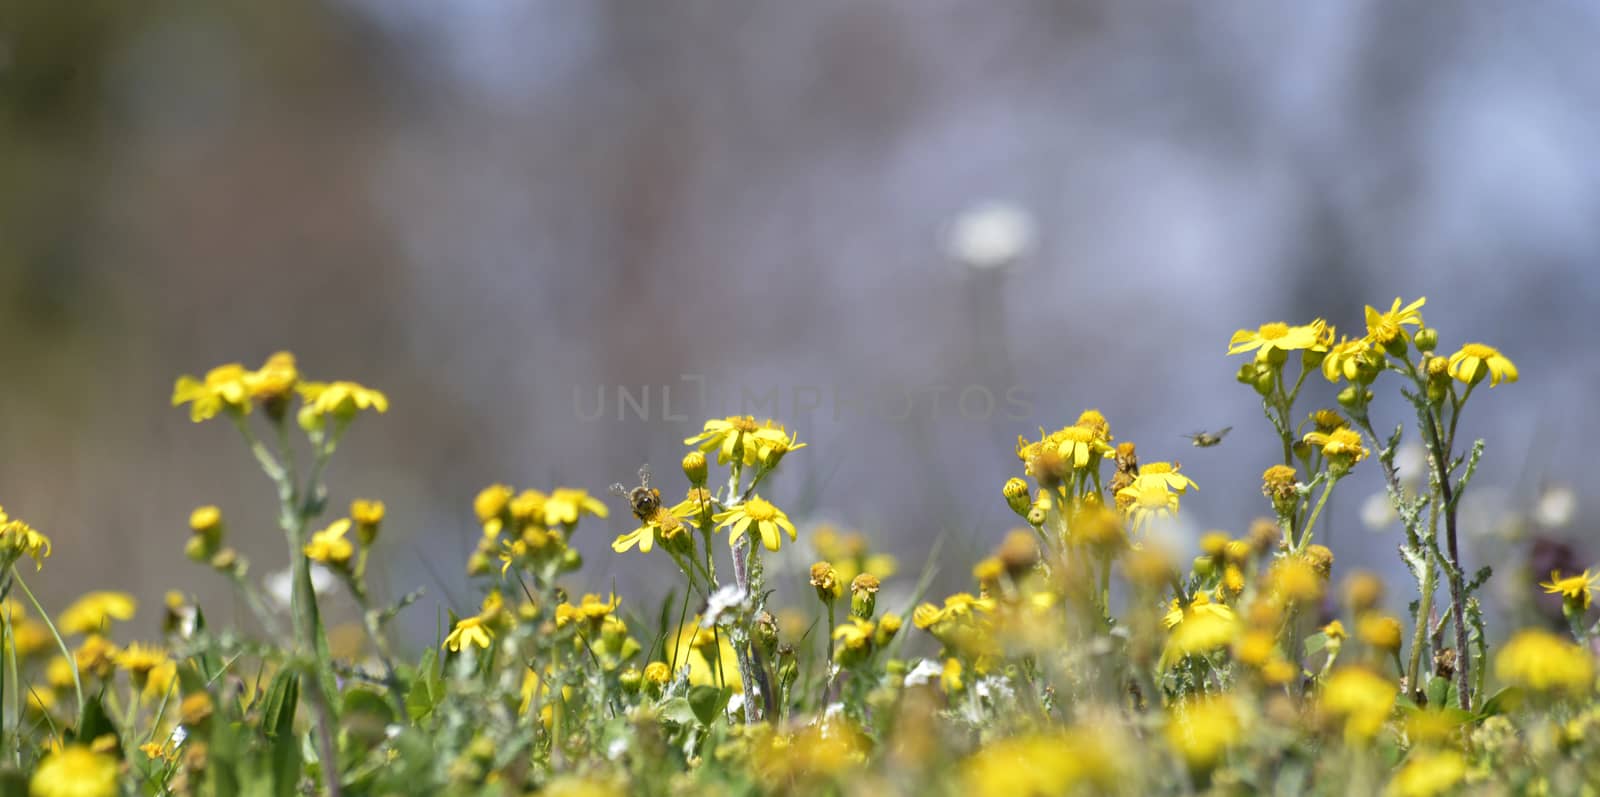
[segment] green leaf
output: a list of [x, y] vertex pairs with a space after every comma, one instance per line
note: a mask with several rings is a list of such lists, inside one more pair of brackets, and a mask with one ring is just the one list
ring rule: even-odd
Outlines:
[[1457, 694], [1454, 684], [1448, 679], [1434, 675], [1428, 682], [1427, 691], [1428, 702], [1430, 706], [1442, 708], [1453, 704]]
[[352, 740], [370, 747], [382, 741], [388, 725], [395, 721], [393, 709], [383, 696], [368, 688], [356, 687], [346, 692], [342, 701], [341, 720], [345, 731]]
[[1326, 648], [1327, 646], [1328, 638], [1325, 633], [1319, 632], [1305, 638], [1304, 643], [1304, 651], [1306, 656], [1310, 656]]
[[405, 697], [406, 712], [412, 721], [418, 721], [432, 712], [442, 694], [442, 682], [438, 673], [438, 651], [430, 648], [424, 655], [411, 682], [411, 686]]
[[286, 669], [280, 671], [272, 680], [262, 700], [261, 730], [270, 738], [286, 735], [292, 736], [293, 724], [299, 696], [299, 675], [291, 669]]
[[1517, 709], [1523, 702], [1525, 694], [1521, 688], [1512, 686], [1503, 688], [1488, 699], [1482, 708], [1479, 715], [1482, 718], [1508, 713]]
[[[103, 706], [104, 692], [86, 699], [77, 727], [76, 740], [87, 744], [107, 734], [117, 737], [117, 729]], [[120, 747], [120, 736], [116, 746]]]
[[699, 685], [690, 687], [687, 699], [696, 718], [704, 725], [710, 727], [722, 712], [729, 699], [729, 693], [719, 688], [707, 685]]
[[662, 702], [658, 708], [659, 716], [665, 720], [683, 726], [693, 725], [697, 723], [696, 713], [686, 698], [682, 697], [675, 697]]

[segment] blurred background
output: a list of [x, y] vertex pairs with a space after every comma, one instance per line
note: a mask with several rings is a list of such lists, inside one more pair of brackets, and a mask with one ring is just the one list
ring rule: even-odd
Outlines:
[[[127, 589], [151, 606], [168, 587], [196, 594], [212, 616], [245, 618], [220, 577], [181, 558], [191, 507], [219, 503], [256, 577], [286, 565], [269, 486], [226, 423], [194, 425], [168, 402], [174, 377], [290, 349], [311, 378], [350, 378], [388, 391], [392, 412], [358, 421], [330, 471], [333, 508], [369, 496], [390, 506], [378, 564], [393, 593], [424, 584], [429, 597], [408, 612], [413, 644], [432, 640], [438, 607], [476, 605], [462, 567], [479, 533], [469, 502], [486, 483], [603, 490], [651, 462], [668, 497], [680, 496], [682, 442], [708, 416], [744, 411], [780, 417], [806, 441], [767, 494], [801, 521], [859, 529], [900, 557], [904, 590], [941, 538], [941, 586], [965, 585], [969, 566], [1016, 524], [998, 490], [1019, 469], [1013, 441], [1097, 406], [1146, 459], [1178, 459], [1202, 489], [1184, 499], [1188, 528], [1241, 530], [1265, 510], [1258, 479], [1278, 447], [1225, 345], [1235, 328], [1318, 317], [1357, 332], [1363, 306], [1423, 295], [1446, 350], [1472, 339], [1496, 345], [1521, 366], [1522, 383], [1476, 394], [1462, 436], [1491, 442], [1467, 512], [1471, 559], [1502, 567], [1501, 588], [1517, 590], [1532, 546], [1578, 569], [1593, 562], [1588, 439], [1568, 424], [1588, 422], [1600, 380], [1595, 312], [1600, 295], [1599, 8], [1586, 4], [1237, 3], [1189, 5], [1100, 2], [523, 2], [395, 0], [283, 3], [0, 0], [0, 504], [53, 537], [57, 548], [35, 587], [56, 607], [91, 587]], [[632, 519], [616, 499], [610, 521], [585, 523], [583, 583], [651, 605], [674, 579], [665, 560], [608, 551]], [[1340, 567], [1391, 567], [1399, 531], [1361, 512], [1381, 475], [1365, 466], [1344, 486], [1328, 519]], [[1180, 434], [1234, 425], [1223, 446], [1194, 450]], [[785, 550], [777, 566], [800, 570], [814, 556], [803, 544]], [[1331, 403], [1333, 390], [1313, 379], [1305, 411]], [[1408, 419], [1392, 402], [1374, 413], [1380, 427]]]

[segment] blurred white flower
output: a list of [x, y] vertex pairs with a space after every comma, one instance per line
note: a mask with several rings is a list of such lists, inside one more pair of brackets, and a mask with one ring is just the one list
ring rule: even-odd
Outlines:
[[[268, 595], [279, 609], [286, 610], [292, 606], [293, 576], [291, 567], [269, 574], [264, 580], [264, 586]], [[320, 596], [325, 594], [336, 585], [336, 576], [321, 565], [313, 564], [310, 572], [314, 592]]]
[[919, 686], [934, 682], [941, 678], [943, 673], [943, 665], [936, 660], [924, 658], [905, 676], [904, 682], [906, 686]]
[[735, 585], [730, 584], [720, 588], [709, 597], [701, 623], [701, 628], [709, 628], [721, 622], [725, 613], [742, 609], [747, 596], [746, 592]]
[[1577, 510], [1577, 494], [1567, 485], [1553, 485], [1546, 488], [1539, 497], [1535, 506], [1534, 515], [1538, 523], [1549, 528], [1560, 528], [1568, 526], [1573, 520]]
[[1401, 481], [1407, 483], [1412, 483], [1426, 478], [1427, 458], [1426, 452], [1421, 445], [1414, 443], [1403, 443], [1396, 453], [1395, 462], [1397, 474]]
[[1387, 528], [1397, 520], [1398, 516], [1386, 492], [1379, 492], [1371, 495], [1363, 502], [1360, 512], [1360, 517], [1363, 524], [1373, 531], [1380, 531]]
[[983, 271], [1004, 267], [1031, 253], [1035, 243], [1035, 225], [1032, 216], [1018, 205], [991, 201], [974, 206], [958, 216], [950, 226], [946, 242], [948, 256], [973, 269]]

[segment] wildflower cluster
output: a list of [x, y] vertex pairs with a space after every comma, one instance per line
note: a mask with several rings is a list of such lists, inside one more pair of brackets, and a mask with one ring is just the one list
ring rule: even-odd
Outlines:
[[[1332, 792], [1426, 795], [1476, 789], [1569, 794], [1600, 779], [1592, 595], [1600, 577], [1562, 570], [1524, 588], [1560, 597], [1567, 629], [1515, 629], [1492, 649], [1478, 595], [1490, 572], [1466, 573], [1456, 514], [1485, 447], [1456, 448], [1457, 421], [1478, 387], [1516, 382], [1516, 366], [1483, 343], [1438, 355], [1440, 334], [1423, 323], [1420, 300], [1367, 310], [1362, 335], [1339, 334], [1325, 320], [1239, 330], [1228, 345], [1281, 444], [1259, 464], [1261, 518], [1246, 529], [1190, 535], [1178, 520], [1204, 472], [1142, 455], [1098, 410], [1016, 442], [1017, 465], [994, 497], [1015, 515], [953, 592], [929, 594], [939, 556], [915, 579], [860, 533], [814, 522], [784, 497], [783, 462], [807, 446], [777, 421], [741, 416], [713, 419], [684, 441], [681, 477], [613, 486], [610, 501], [577, 487], [520, 488], [496, 482], [462, 503], [471, 597], [444, 596], [433, 643], [413, 652], [391, 640], [391, 623], [423, 595], [388, 595], [367, 573], [392, 521], [383, 502], [359, 497], [333, 518], [322, 474], [350, 423], [388, 408], [385, 395], [351, 382], [303, 381], [293, 356], [277, 353], [257, 370], [229, 364], [177, 382], [172, 399], [198, 421], [228, 418], [274, 488], [289, 561], [286, 596], [264, 590], [230, 540], [255, 528], [210, 504], [190, 513], [184, 554], [229, 582], [259, 627], [214, 628], [199, 605], [173, 592], [147, 634], [130, 595], [95, 590], [51, 615], [24, 584], [51, 554], [50, 539], [0, 510], [1, 598], [0, 755], [34, 795], [195, 794], [462, 794], [915, 793], [971, 794]], [[1397, 590], [1375, 574], [1336, 565], [1325, 508], [1339, 483], [1381, 477], [1404, 531], [1395, 544], [1416, 585]], [[1372, 415], [1376, 389], [1392, 381], [1414, 410], [1430, 473], [1424, 486], [1401, 478], [1395, 457], [1404, 427], [1380, 438]], [[665, 601], [585, 581], [583, 554], [606, 549], [675, 576]], [[357, 619], [347, 633], [326, 590], [340, 586]], [[1333, 384], [1328, 407], [1296, 408], [1318, 380]]]

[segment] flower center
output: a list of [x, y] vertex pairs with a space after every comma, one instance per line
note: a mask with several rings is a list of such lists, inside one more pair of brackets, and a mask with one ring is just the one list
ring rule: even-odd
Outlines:
[[1278, 322], [1273, 322], [1262, 325], [1258, 331], [1258, 336], [1263, 339], [1268, 340], [1276, 340], [1285, 337], [1289, 331], [1289, 327], [1286, 323]]
[[753, 498], [744, 505], [744, 514], [756, 521], [767, 521], [775, 517], [776, 509], [774, 505], [759, 498]]
[[1492, 347], [1478, 343], [1468, 343], [1463, 346], [1462, 350], [1467, 356], [1480, 359], [1488, 359], [1498, 355], [1498, 351]]
[[732, 428], [742, 433], [750, 433], [756, 431], [759, 427], [752, 416], [732, 416], [727, 419]]
[[1153, 485], [1140, 490], [1139, 495], [1139, 503], [1142, 508], [1151, 509], [1165, 508], [1169, 501], [1169, 493], [1165, 486], [1159, 485]]

